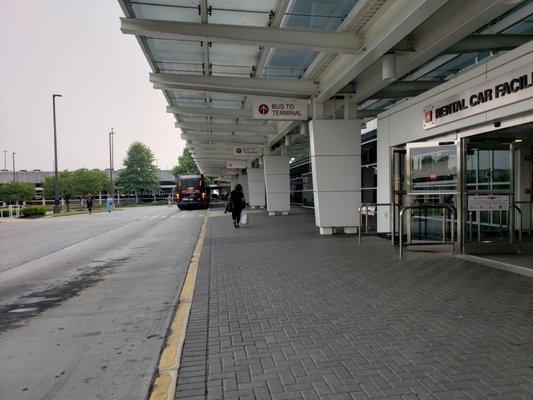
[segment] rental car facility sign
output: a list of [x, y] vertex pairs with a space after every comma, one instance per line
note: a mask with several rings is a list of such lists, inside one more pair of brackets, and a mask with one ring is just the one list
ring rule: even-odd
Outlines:
[[253, 98], [252, 102], [253, 114], [254, 119], [267, 120], [308, 120], [308, 104], [304, 101], [276, 98]]
[[468, 117], [533, 97], [533, 64], [521, 68], [504, 75], [433, 104], [427, 106], [423, 108], [423, 128], [428, 129], [464, 118]]

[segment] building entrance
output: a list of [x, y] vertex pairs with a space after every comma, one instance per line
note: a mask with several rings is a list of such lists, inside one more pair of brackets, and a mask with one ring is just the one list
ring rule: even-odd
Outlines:
[[529, 254], [533, 255], [533, 244], [531, 236], [533, 226], [531, 192], [532, 182], [532, 165], [531, 156], [533, 125], [525, 125], [468, 137], [462, 139], [463, 155], [463, 176], [462, 207], [461, 211], [464, 216], [463, 223], [463, 241], [462, 245], [464, 254], [483, 255], [499, 254], [504, 255], [520, 254], [523, 261]]
[[394, 215], [395, 206], [403, 210], [402, 222], [398, 217], [394, 219], [397, 227], [401, 222], [404, 234], [403, 239], [408, 245], [429, 244], [453, 244], [453, 251], [469, 255], [520, 255], [520, 260], [527, 263], [526, 257], [530, 254], [533, 267], [533, 206], [531, 192], [533, 184], [533, 125], [527, 125], [451, 140], [409, 143], [403, 148], [393, 148], [391, 156], [392, 178], [391, 211]]

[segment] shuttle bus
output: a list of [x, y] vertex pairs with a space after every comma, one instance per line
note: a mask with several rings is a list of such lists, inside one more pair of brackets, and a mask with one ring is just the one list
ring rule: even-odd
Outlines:
[[209, 192], [203, 175], [180, 175], [176, 182], [176, 201], [177, 207], [181, 210], [188, 208], [208, 208], [209, 204]]

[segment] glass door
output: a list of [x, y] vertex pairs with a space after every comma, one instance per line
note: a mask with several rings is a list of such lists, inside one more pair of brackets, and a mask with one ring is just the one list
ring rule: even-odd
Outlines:
[[447, 205], [457, 209], [459, 172], [458, 141], [433, 142], [411, 143], [407, 145], [407, 206], [415, 207], [407, 214], [407, 236], [408, 243], [443, 243], [451, 238], [452, 225], [452, 217], [448, 210], [436, 207], [440, 205]]
[[514, 200], [515, 151], [514, 144], [500, 141], [477, 140], [475, 137], [464, 139], [464, 183], [463, 192], [464, 204], [463, 211], [465, 216], [464, 221], [464, 253], [469, 254], [484, 254], [513, 253], [517, 250], [514, 245], [515, 239], [515, 213]]
[[407, 205], [406, 198], [407, 191], [406, 172], [406, 149], [403, 147], [393, 147], [391, 150], [391, 157], [390, 155], [391, 164], [390, 168], [391, 172], [391, 204], [390, 213], [391, 217], [390, 222], [390, 227], [391, 237], [393, 245], [397, 242], [397, 234], [399, 231], [399, 212], [403, 207]]

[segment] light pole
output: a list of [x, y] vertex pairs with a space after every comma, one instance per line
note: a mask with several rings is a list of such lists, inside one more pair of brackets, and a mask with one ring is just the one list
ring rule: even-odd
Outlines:
[[57, 141], [56, 126], [56, 122], [55, 101], [56, 97], [63, 97], [59, 94], [53, 94], [53, 117], [54, 139], [54, 179], [55, 177], [54, 186], [54, 199], [53, 214], [60, 214], [59, 191], [59, 179], [58, 173], [57, 150]]
[[112, 198], [114, 193], [113, 180], [113, 170], [114, 166], [113, 149], [113, 136], [114, 134], [113, 127], [109, 133], [109, 150], [110, 170], [110, 181], [109, 194], [110, 194]]
[[4, 151], [4, 170], [7, 171], [7, 152], [9, 151], [5, 150]]
[[17, 181], [16, 180], [15, 163], [15, 154], [17, 153], [13, 152], [12, 155], [12, 160], [13, 176], [13, 182]]

